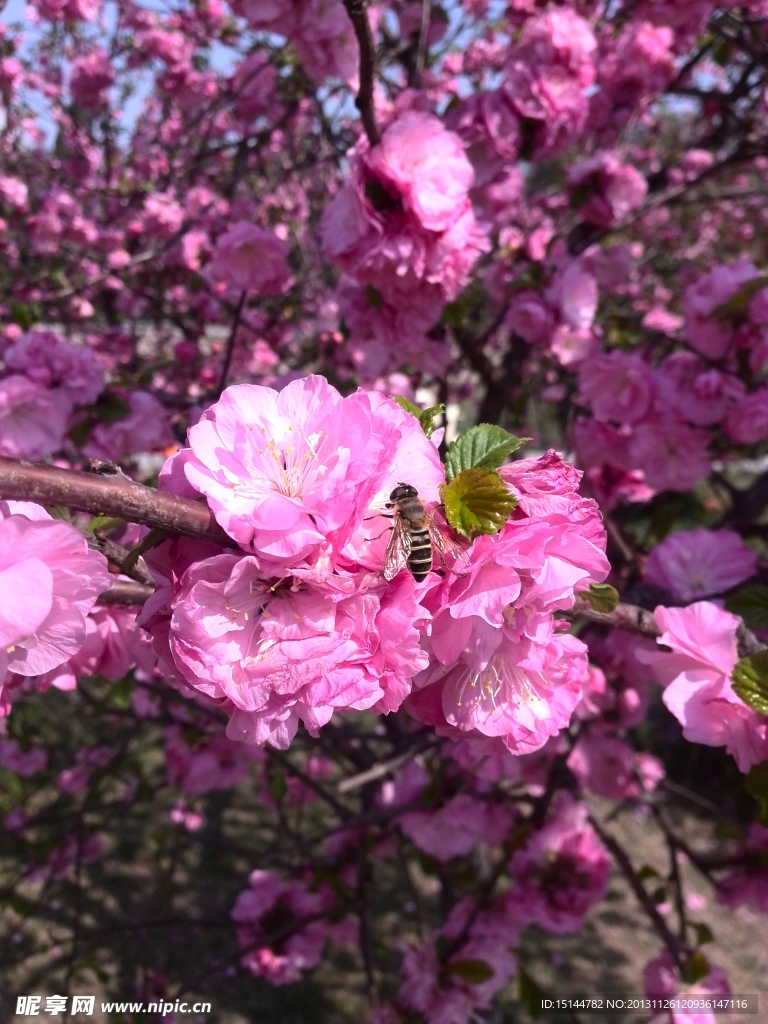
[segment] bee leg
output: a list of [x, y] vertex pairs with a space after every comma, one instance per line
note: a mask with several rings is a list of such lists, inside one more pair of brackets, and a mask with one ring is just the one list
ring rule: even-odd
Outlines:
[[375, 537], [369, 538], [369, 543], [379, 539], [381, 537], [386, 533], [392, 530], [393, 526], [389, 526], [381, 533]]

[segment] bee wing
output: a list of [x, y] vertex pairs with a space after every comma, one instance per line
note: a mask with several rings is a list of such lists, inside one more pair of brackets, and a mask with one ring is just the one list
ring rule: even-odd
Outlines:
[[[460, 576], [470, 569], [470, 561], [466, 552], [451, 535], [446, 527], [434, 517], [432, 513], [427, 512], [426, 517], [430, 535], [433, 545], [440, 555], [444, 567]], [[449, 557], [453, 564], [445, 565], [445, 556]]]
[[411, 548], [411, 538], [403, 518], [396, 514], [393, 525], [392, 532], [386, 551], [383, 568], [383, 576], [388, 581], [392, 580], [406, 565]]

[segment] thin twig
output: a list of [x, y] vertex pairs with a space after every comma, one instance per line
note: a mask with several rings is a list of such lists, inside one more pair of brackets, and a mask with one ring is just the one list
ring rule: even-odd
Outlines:
[[245, 288], [241, 294], [234, 313], [232, 324], [225, 351], [225, 355], [218, 384], [213, 395], [213, 400], [218, 399], [225, 388], [234, 352], [236, 337], [240, 323], [248, 292]]
[[590, 823], [605, 846], [610, 850], [622, 873], [637, 897], [642, 907], [657, 933], [667, 947], [678, 969], [682, 972], [684, 962], [679, 943], [644, 887], [641, 880], [624, 850], [611, 834], [604, 830], [594, 816], [590, 816]]
[[381, 135], [376, 121], [374, 95], [376, 56], [374, 42], [366, 7], [365, 0], [344, 0], [344, 4], [353, 26], [360, 51], [360, 81], [358, 94], [355, 101], [357, 107], [360, 112], [362, 121], [369, 143], [373, 146], [380, 142]]

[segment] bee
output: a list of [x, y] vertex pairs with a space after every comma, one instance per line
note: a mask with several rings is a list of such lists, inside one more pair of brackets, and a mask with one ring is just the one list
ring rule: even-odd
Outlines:
[[386, 580], [391, 580], [406, 566], [417, 583], [426, 578], [432, 567], [435, 551], [444, 564], [444, 555], [448, 554], [454, 560], [455, 566], [464, 567], [469, 565], [466, 553], [450, 536], [447, 531], [425, 508], [418, 496], [417, 488], [401, 481], [391, 493], [386, 507], [394, 509], [394, 521], [384, 560], [383, 575]]

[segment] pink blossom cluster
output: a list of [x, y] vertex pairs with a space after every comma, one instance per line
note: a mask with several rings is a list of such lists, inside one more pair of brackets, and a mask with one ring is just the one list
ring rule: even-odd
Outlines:
[[103, 555], [90, 550], [83, 535], [69, 524], [51, 519], [40, 506], [12, 502], [3, 504], [0, 514], [0, 684], [0, 710], [7, 715], [13, 691], [32, 675], [42, 682], [79, 651], [86, 639], [86, 620], [99, 594], [110, 586], [111, 579]]
[[587, 647], [575, 637], [558, 632], [557, 612], [572, 607], [576, 592], [604, 579], [610, 569], [604, 553], [605, 535], [595, 504], [577, 494], [580, 474], [552, 451], [537, 459], [523, 459], [503, 467], [500, 474], [518, 497], [518, 509], [497, 535], [478, 538], [470, 548], [471, 567], [465, 576], [448, 575], [424, 600], [433, 615], [430, 635], [424, 642], [431, 655], [431, 665], [414, 680], [414, 691], [405, 704], [410, 713], [445, 736], [476, 739], [486, 751], [500, 747], [518, 755], [535, 751], [567, 725], [580, 700], [587, 677]]
[[744, 356], [758, 379], [765, 362], [768, 295], [753, 264], [745, 261], [728, 266], [717, 266], [688, 286], [683, 297], [685, 339], [690, 348], [673, 351], [653, 367], [642, 349], [634, 353], [616, 349], [588, 356], [578, 365], [579, 401], [591, 409], [593, 419], [579, 418], [575, 425], [575, 445], [597, 495], [609, 508], [619, 502], [647, 500], [656, 491], [687, 491], [709, 474], [712, 431], [718, 428], [736, 445], [751, 445], [768, 438], [768, 390], [760, 383], [747, 394], [743, 379]]
[[403, 479], [416, 487], [422, 500], [433, 505], [444, 473], [434, 446], [411, 415], [376, 393], [358, 392], [345, 398], [318, 376], [289, 383], [281, 392], [249, 384], [230, 388], [189, 432], [189, 447], [168, 461], [161, 477], [162, 487], [185, 496], [204, 494], [220, 525], [246, 551], [235, 552], [174, 541], [148, 556], [161, 585], [142, 613], [142, 623], [153, 632], [159, 656], [190, 687], [224, 705], [230, 714], [228, 736], [286, 747], [301, 721], [313, 735], [338, 709], [396, 711], [406, 699], [409, 712], [447, 734], [501, 742], [516, 754], [535, 749], [566, 726], [581, 697], [586, 670], [586, 647], [576, 638], [558, 633], [555, 614], [573, 605], [575, 591], [605, 577], [604, 533], [594, 504], [576, 495], [579, 474], [554, 454], [501, 468], [503, 477], [518, 496], [520, 509], [497, 536], [478, 538], [468, 550], [468, 572], [432, 573], [420, 584], [405, 570], [387, 585], [380, 575], [392, 523], [381, 515], [392, 489]]
[[280, 0], [276, 3], [271, 0], [238, 0], [233, 6], [238, 14], [245, 18], [251, 28], [270, 32], [290, 39], [308, 75], [318, 84], [331, 77], [351, 81], [356, 78], [358, 67], [358, 48], [353, 29], [344, 5], [338, 0]]
[[710, 602], [700, 601], [683, 608], [656, 607], [654, 615], [662, 632], [658, 643], [671, 649], [670, 653], [639, 650], [637, 657], [651, 667], [657, 679], [664, 687], [663, 702], [682, 725], [684, 737], [691, 742], [724, 747], [735, 760], [740, 771], [747, 772], [752, 765], [768, 760], [768, 719], [745, 704], [734, 692], [731, 677], [737, 661], [736, 633], [742, 621]]
[[73, 418], [75, 407], [88, 405], [96, 400], [104, 385], [104, 372], [89, 349], [67, 342], [54, 332], [45, 330], [23, 334], [2, 353], [4, 371], [0, 380], [0, 455], [38, 460], [50, 455], [62, 448]]
[[255, 870], [249, 875], [249, 888], [239, 893], [231, 914], [237, 926], [238, 941], [244, 952], [242, 963], [255, 977], [262, 977], [275, 986], [299, 981], [303, 972], [316, 966], [320, 959], [327, 932], [325, 922], [315, 919], [323, 907], [324, 900], [321, 894], [313, 893], [299, 880], [285, 882], [271, 871]]
[[[476, 1011], [489, 1007], [494, 996], [505, 987], [517, 968], [517, 959], [513, 950], [519, 938], [519, 925], [498, 896], [490, 905], [476, 912], [470, 899], [461, 900], [455, 904], [444, 925], [420, 947], [403, 945], [404, 958], [400, 969], [405, 979], [398, 992], [398, 1001], [406, 1007], [419, 1011], [431, 1022], [444, 1022], [448, 1024], [464, 1024], [477, 1019]], [[469, 971], [478, 963], [487, 975], [483, 980], [474, 979]], [[442, 946], [451, 951], [441, 959], [437, 950]]]
[[446, 129], [436, 116], [413, 109], [398, 115], [385, 130], [380, 142], [371, 147], [361, 142], [352, 156], [351, 175], [322, 214], [321, 235], [324, 252], [374, 300], [369, 305], [415, 312], [415, 323], [436, 321], [443, 303], [454, 298], [467, 281], [471, 270], [488, 243], [475, 217], [469, 194], [475, 176], [459, 137]]

